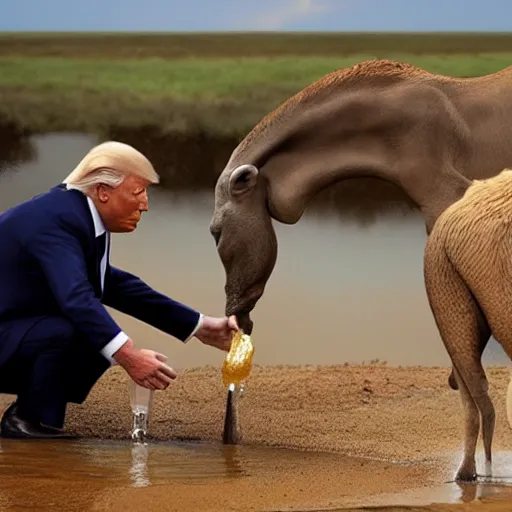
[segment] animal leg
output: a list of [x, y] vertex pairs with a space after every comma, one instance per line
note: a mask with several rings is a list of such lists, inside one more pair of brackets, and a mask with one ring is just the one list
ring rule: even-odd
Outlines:
[[[483, 353], [490, 337], [491, 333], [490, 329], [486, 320], [480, 308], [479, 308], [479, 323], [481, 327], [480, 348], [480, 358]], [[437, 215], [432, 212], [425, 213], [426, 218], [425, 221], [425, 225], [427, 236], [429, 236], [437, 219]], [[448, 383], [451, 389], [458, 390], [458, 385], [457, 380], [455, 376], [455, 368], [452, 367], [452, 369], [448, 378]], [[512, 418], [512, 412], [510, 417]], [[511, 426], [512, 424], [512, 419], [511, 420]]]
[[[491, 335], [491, 331], [485, 317], [482, 312], [480, 307], [479, 309], [479, 324], [481, 327], [481, 331], [479, 351], [481, 357], [486, 347]], [[458, 385], [457, 380], [455, 376], [455, 369], [452, 365], [452, 369], [448, 378], [448, 383], [451, 389], [458, 390]], [[512, 419], [511, 424], [512, 426]]]
[[484, 441], [487, 470], [491, 467], [491, 449], [495, 420], [495, 413], [493, 405], [488, 394], [487, 380], [481, 362], [481, 355], [489, 336], [489, 331], [479, 306], [466, 284], [449, 260], [439, 240], [432, 240], [431, 236], [427, 241], [425, 252], [425, 284], [430, 305], [443, 342], [455, 368], [454, 377], [461, 396], [465, 419], [464, 456], [456, 475], [456, 480], [471, 481], [476, 478], [475, 450], [479, 432], [479, 411], [482, 418], [482, 433]]
[[465, 414], [465, 439], [464, 458], [457, 475], [457, 480], [472, 480], [476, 479], [475, 452], [479, 429], [480, 419], [478, 415], [479, 411], [482, 423], [482, 438], [484, 447], [486, 464], [485, 472], [488, 477], [492, 475], [492, 442], [495, 425], [495, 410], [488, 393], [488, 384], [482, 364], [480, 351], [474, 349], [465, 353], [455, 351], [452, 355], [453, 364], [456, 369], [454, 373], [458, 386]]
[[[495, 411], [488, 395], [486, 400], [484, 397], [479, 407], [472, 398], [467, 387], [463, 382], [461, 387], [461, 378], [457, 373], [457, 369], [453, 366], [448, 381], [451, 388], [455, 390], [460, 390], [463, 408], [477, 406], [479, 413], [481, 410], [482, 428], [482, 438], [484, 446], [485, 456], [485, 475], [489, 477], [492, 476], [492, 440], [495, 422]], [[480, 318], [479, 325], [481, 326], [479, 339], [478, 356], [477, 361], [481, 361], [482, 354], [490, 338], [491, 333], [488, 325], [479, 307], [479, 314]], [[482, 377], [485, 381], [485, 390], [489, 388], [483, 367], [480, 363]], [[476, 446], [472, 448], [466, 448], [465, 451], [472, 450], [474, 453]]]
[[453, 377], [457, 384], [457, 388], [459, 392], [464, 413], [465, 432], [464, 441], [464, 457], [462, 462], [459, 467], [456, 478], [457, 480], [470, 481], [476, 479], [476, 463], [474, 455], [478, 438], [480, 423], [477, 406], [459, 373], [454, 368], [453, 373]]

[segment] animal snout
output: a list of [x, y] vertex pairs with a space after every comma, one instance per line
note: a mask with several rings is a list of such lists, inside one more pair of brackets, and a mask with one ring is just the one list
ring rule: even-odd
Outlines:
[[213, 226], [211, 227], [210, 228], [210, 232], [213, 237], [215, 241], [216, 246], [218, 246], [221, 234], [221, 229], [217, 227]]

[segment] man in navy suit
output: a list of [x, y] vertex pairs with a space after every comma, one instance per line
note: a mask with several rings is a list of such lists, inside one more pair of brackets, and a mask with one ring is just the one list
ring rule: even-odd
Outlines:
[[165, 363], [166, 357], [151, 350], [138, 349], [112, 318], [105, 305], [134, 317], [184, 342], [194, 336], [204, 343], [222, 350], [229, 350], [233, 332], [238, 328], [235, 318], [207, 316], [154, 290], [136, 276], [109, 264], [110, 233], [132, 232], [148, 207], [147, 187], [160, 180], [148, 159], [132, 147], [118, 142], [107, 142], [93, 148], [61, 185], [16, 206], [0, 214], [0, 393], [17, 394], [17, 400], [5, 411], [0, 424], [2, 438], [72, 438], [63, 429], [67, 404], [83, 402], [96, 382], [111, 365], [119, 364], [137, 384], [152, 389], [166, 389], [177, 374]]

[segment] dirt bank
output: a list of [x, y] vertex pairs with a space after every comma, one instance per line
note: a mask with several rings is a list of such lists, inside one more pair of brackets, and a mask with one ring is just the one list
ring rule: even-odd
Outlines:
[[[240, 407], [244, 443], [339, 452], [350, 455], [410, 461], [429, 460], [461, 448], [462, 416], [458, 394], [447, 386], [448, 368], [392, 367], [381, 365], [361, 366], [343, 365], [328, 367], [295, 367], [279, 366], [254, 368]], [[221, 437], [225, 402], [225, 393], [218, 368], [206, 367], [185, 371], [166, 392], [156, 392], [150, 430], [153, 438], [160, 440], [174, 439], [219, 441]], [[127, 438], [131, 420], [126, 377], [121, 369], [113, 368], [100, 380], [83, 406], [70, 405], [67, 427], [82, 435], [110, 439]], [[505, 414], [505, 394], [509, 376], [509, 369], [494, 367], [488, 369], [490, 392], [496, 408], [497, 417], [494, 447], [498, 450], [512, 449], [512, 437]]]
[[[316, 450], [334, 450], [350, 455], [407, 460], [420, 460], [432, 458], [437, 454], [460, 449], [462, 417], [458, 394], [447, 386], [448, 368], [432, 368], [341, 365], [329, 367], [255, 367], [240, 407], [244, 442]], [[224, 411], [225, 393], [217, 367], [187, 370], [170, 390], [156, 394], [151, 432], [157, 440], [174, 438], [220, 440]], [[70, 427], [85, 435], [92, 435], [96, 430], [100, 436], [117, 438], [125, 436], [131, 422], [125, 378], [120, 369], [114, 369], [98, 385], [84, 406], [70, 410]], [[505, 392], [509, 376], [508, 369], [494, 368], [488, 371], [492, 396], [497, 412], [495, 449], [508, 449], [512, 447], [512, 439], [505, 415]]]

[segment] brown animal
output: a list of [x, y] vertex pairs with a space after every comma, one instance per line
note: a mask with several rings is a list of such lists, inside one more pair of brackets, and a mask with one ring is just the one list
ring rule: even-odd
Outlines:
[[311, 199], [323, 189], [341, 180], [360, 177], [376, 177], [399, 185], [419, 207], [424, 216], [428, 233], [441, 212], [463, 194], [472, 179], [493, 176], [512, 163], [512, 66], [494, 74], [470, 79], [457, 79], [433, 74], [408, 64], [376, 59], [330, 73], [292, 97], [258, 123], [233, 152], [215, 187], [215, 207], [210, 226], [226, 273], [226, 314], [236, 314], [243, 329], [250, 334], [253, 326], [249, 315], [263, 293], [276, 261], [277, 243], [272, 220], [292, 225], [299, 220]]
[[[289, 99], [259, 122], [234, 150], [215, 186], [215, 207], [210, 226], [226, 275], [226, 315], [236, 314], [243, 330], [250, 335], [254, 326], [249, 315], [262, 295], [273, 270], [277, 255], [277, 242], [272, 222], [297, 223], [310, 201], [322, 190], [342, 180], [361, 177], [373, 177], [389, 181], [401, 187], [423, 213], [428, 234], [440, 213], [464, 194], [472, 179], [489, 177], [512, 165], [512, 66], [493, 74], [476, 78], [460, 79], [434, 74], [408, 64], [384, 60], [372, 60], [330, 73]], [[457, 389], [453, 372], [449, 380], [451, 387]]]
[[447, 208], [439, 217], [430, 234], [425, 247], [424, 270], [427, 295], [442, 339], [452, 361], [456, 383], [460, 392], [465, 418], [465, 437], [464, 456], [455, 478], [461, 480], [474, 480], [476, 476], [475, 452], [480, 426], [479, 413], [482, 419], [482, 433], [486, 462], [486, 472], [489, 477], [492, 471], [491, 445], [495, 423], [495, 410], [488, 393], [488, 384], [481, 360], [482, 349], [486, 344], [491, 333], [512, 359], [512, 170], [507, 169], [490, 179], [475, 181], [467, 190], [462, 198]]

